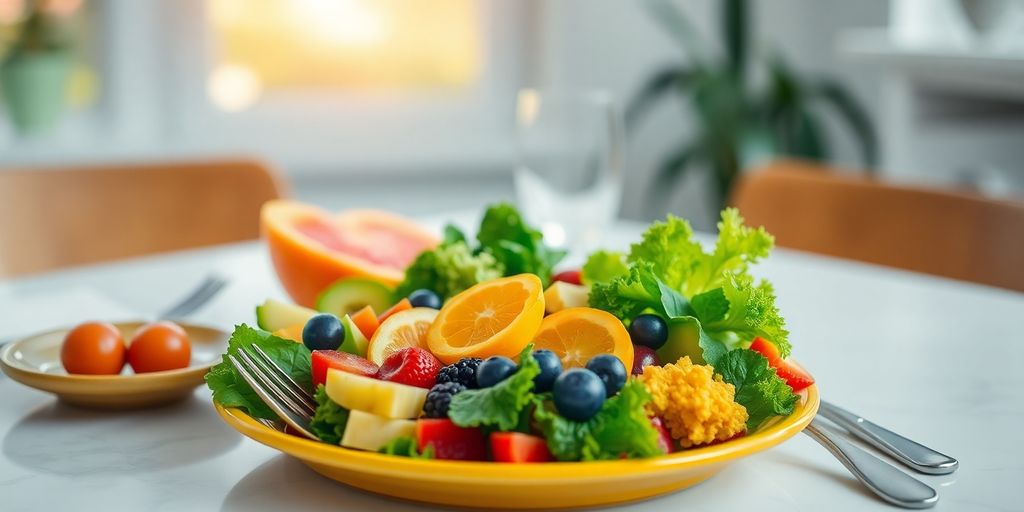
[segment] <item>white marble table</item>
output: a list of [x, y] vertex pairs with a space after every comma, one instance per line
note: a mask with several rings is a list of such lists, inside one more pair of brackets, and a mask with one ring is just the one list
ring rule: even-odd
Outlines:
[[[779, 250], [758, 271], [775, 283], [798, 359], [815, 374], [825, 397], [960, 459], [961, 469], [955, 475], [920, 478], [940, 491], [939, 510], [1024, 510], [1018, 485], [1024, 481], [1024, 333], [1024, 294]], [[162, 409], [116, 414], [76, 410], [0, 375], [0, 511], [29, 510], [415, 510], [423, 507], [377, 497], [327, 481], [292, 459], [242, 437], [221, 422], [210, 405], [208, 391], [199, 388], [192, 400]], [[228, 329], [235, 323], [253, 321], [253, 305], [269, 296], [282, 296], [262, 246], [242, 244], [73, 270], [0, 283], [0, 339], [38, 321], [41, 330], [59, 319], [76, 320], [76, 308], [62, 304], [59, 311], [24, 310], [24, 304], [37, 305], [70, 289], [86, 290], [137, 312], [154, 312], [193, 287], [207, 273], [214, 270], [231, 278], [230, 288], [192, 318]], [[697, 488], [629, 506], [624, 510], [757, 511], [867, 510], [888, 508], [862, 489], [836, 460], [806, 436], [799, 436], [772, 450], [740, 461]], [[610, 232], [607, 246], [623, 246], [638, 235], [643, 226], [622, 223]]]

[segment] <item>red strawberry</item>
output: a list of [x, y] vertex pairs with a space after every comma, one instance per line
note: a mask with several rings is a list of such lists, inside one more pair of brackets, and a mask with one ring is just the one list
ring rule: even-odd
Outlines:
[[572, 270], [567, 270], [556, 274], [552, 277], [552, 281], [560, 281], [572, 284], [578, 285], [582, 285], [581, 274], [581, 270], [577, 269]]
[[767, 358], [770, 366], [776, 369], [776, 373], [796, 392], [803, 390], [815, 382], [812, 376], [795, 364], [780, 357], [780, 354], [776, 346], [771, 342], [760, 337], [756, 337], [751, 344], [750, 349], [755, 351]]
[[442, 365], [430, 352], [418, 347], [411, 347], [400, 350], [388, 357], [381, 366], [377, 374], [378, 379], [429, 389], [434, 385]]

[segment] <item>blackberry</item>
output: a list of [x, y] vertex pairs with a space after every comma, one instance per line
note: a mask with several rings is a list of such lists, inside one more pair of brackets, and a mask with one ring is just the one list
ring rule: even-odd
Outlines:
[[456, 363], [443, 367], [437, 377], [436, 384], [451, 382], [458, 383], [469, 389], [475, 389], [478, 387], [476, 379], [476, 374], [477, 368], [482, 361], [480, 358], [463, 358]]
[[429, 391], [426, 398], [423, 409], [425, 417], [430, 418], [446, 418], [451, 400], [454, 395], [466, 389], [462, 384], [454, 382], [437, 383]]

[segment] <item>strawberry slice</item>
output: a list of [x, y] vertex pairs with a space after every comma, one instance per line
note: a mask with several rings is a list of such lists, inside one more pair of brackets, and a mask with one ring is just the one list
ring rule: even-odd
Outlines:
[[418, 347], [408, 347], [397, 352], [388, 357], [381, 366], [376, 376], [379, 379], [429, 389], [434, 385], [442, 365], [430, 352]]
[[497, 432], [490, 435], [491, 453], [496, 462], [522, 463], [539, 462], [549, 462], [554, 460], [545, 440], [541, 437], [515, 432]]
[[420, 452], [424, 451], [427, 446], [432, 446], [436, 459], [451, 460], [465, 460], [482, 461], [486, 460], [486, 442], [483, 432], [478, 428], [466, 428], [457, 426], [450, 419], [419, 419], [416, 423], [415, 435]]
[[755, 337], [750, 347], [750, 349], [755, 351], [766, 357], [770, 366], [776, 369], [776, 373], [796, 392], [800, 391], [810, 386], [815, 382], [812, 376], [797, 365], [782, 358], [776, 346], [771, 342], [760, 337]]

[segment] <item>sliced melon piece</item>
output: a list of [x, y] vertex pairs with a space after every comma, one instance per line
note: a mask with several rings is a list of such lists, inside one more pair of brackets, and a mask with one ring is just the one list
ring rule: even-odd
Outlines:
[[365, 278], [346, 278], [337, 281], [331, 285], [320, 294], [316, 303], [316, 309], [321, 312], [331, 313], [340, 317], [344, 314], [353, 314], [368, 305], [379, 312], [388, 308], [393, 303], [393, 290], [378, 281]]
[[560, 281], [554, 281], [544, 293], [545, 305], [545, 312], [548, 314], [556, 313], [565, 309], [577, 307], [586, 307], [588, 303], [589, 287]]
[[409, 436], [415, 436], [416, 420], [400, 419], [392, 419], [383, 417], [357, 410], [350, 410], [344, 433], [340, 444], [345, 447], [372, 451], [376, 451], [389, 442], [398, 437]]
[[392, 419], [399, 418], [415, 418], [419, 416], [425, 401], [428, 390], [395, 382], [383, 381], [330, 368], [327, 373], [327, 378], [325, 390], [329, 398], [341, 406], [354, 411], [362, 411]]
[[349, 315], [341, 316], [341, 322], [345, 329], [345, 337], [341, 345], [337, 350], [363, 357], [366, 355], [369, 342], [365, 336]]
[[272, 332], [292, 327], [299, 324], [305, 324], [308, 319], [317, 314], [317, 311], [293, 304], [287, 303], [272, 299], [267, 299], [264, 303], [256, 307], [256, 318], [258, 327], [264, 330]]

